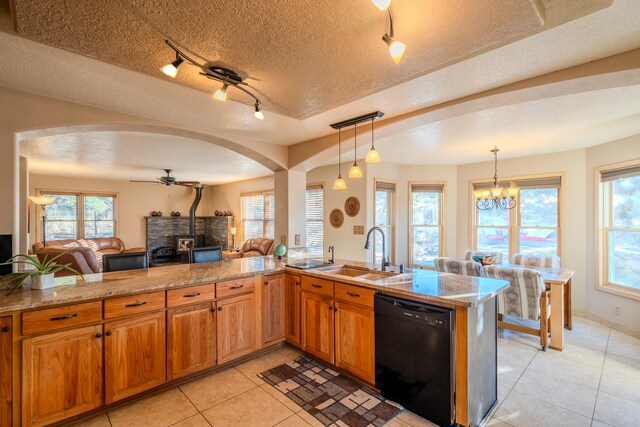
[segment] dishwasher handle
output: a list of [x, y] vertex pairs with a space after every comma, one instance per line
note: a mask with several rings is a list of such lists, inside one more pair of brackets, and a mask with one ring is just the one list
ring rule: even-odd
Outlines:
[[450, 314], [452, 310], [443, 307], [439, 307], [432, 305], [424, 303], [419, 303], [403, 299], [388, 296], [379, 294], [376, 294], [374, 297], [384, 303], [390, 304], [399, 309], [412, 311], [417, 312], [425, 313]]

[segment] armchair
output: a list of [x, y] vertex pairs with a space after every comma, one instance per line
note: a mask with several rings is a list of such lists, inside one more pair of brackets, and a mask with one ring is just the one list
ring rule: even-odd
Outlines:
[[240, 250], [241, 257], [253, 257], [260, 256], [273, 255], [274, 251], [274, 239], [258, 238], [252, 238], [245, 241]]
[[478, 251], [470, 250], [465, 250], [464, 255], [464, 260], [472, 261], [474, 256], [480, 257], [489, 256], [493, 257], [492, 264], [501, 264], [503, 260], [503, 254], [499, 252]]
[[480, 263], [474, 261], [470, 261], [446, 258], [435, 258], [434, 261], [436, 269], [439, 272], [451, 273], [468, 276], [484, 277], [485, 275], [483, 267]]
[[[61, 264], [71, 264], [69, 266], [81, 274], [88, 274], [99, 273], [100, 269], [95, 255], [91, 248], [79, 246], [70, 248], [64, 247], [51, 247], [47, 246], [39, 250], [36, 255], [40, 261], [44, 261], [45, 257], [48, 259], [63, 253], [56, 261]], [[54, 275], [58, 277], [74, 275], [73, 272], [62, 270]]]
[[525, 254], [514, 254], [511, 259], [511, 263], [525, 266], [530, 267], [560, 268], [560, 256], [529, 255]]

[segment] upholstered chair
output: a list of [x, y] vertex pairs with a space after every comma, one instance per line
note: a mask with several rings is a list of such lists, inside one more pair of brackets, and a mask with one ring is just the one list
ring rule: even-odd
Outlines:
[[241, 248], [240, 251], [242, 257], [253, 257], [260, 256], [273, 255], [274, 251], [274, 239], [258, 238], [247, 239]]
[[447, 258], [435, 258], [434, 261], [436, 269], [439, 272], [450, 273], [468, 276], [484, 277], [485, 275], [482, 265], [475, 261], [469, 261]]
[[521, 265], [528, 267], [560, 268], [560, 257], [558, 256], [533, 255], [525, 254], [514, 254], [511, 259], [511, 263]]
[[[90, 248], [79, 246], [69, 248], [52, 246], [43, 247], [37, 252], [36, 256], [41, 262], [52, 259], [54, 257], [59, 256], [55, 261], [61, 264], [67, 264], [76, 271], [81, 274], [88, 274], [99, 273], [101, 270], [94, 253]], [[72, 271], [62, 270], [54, 274], [57, 277], [76, 275]]]
[[491, 256], [492, 258], [492, 264], [501, 264], [503, 260], [503, 254], [499, 252], [476, 251], [472, 250], [465, 250], [464, 259], [469, 261], [473, 260], [474, 256], [478, 257]]
[[[498, 265], [489, 265], [484, 267], [486, 277], [509, 281], [511, 286], [498, 296], [498, 327], [539, 336], [542, 349], [546, 350], [548, 342], [548, 332], [550, 315], [549, 292], [546, 288], [542, 275], [539, 271], [527, 268], [511, 268]], [[504, 316], [515, 317], [539, 322], [539, 329], [529, 327], [504, 321]]]

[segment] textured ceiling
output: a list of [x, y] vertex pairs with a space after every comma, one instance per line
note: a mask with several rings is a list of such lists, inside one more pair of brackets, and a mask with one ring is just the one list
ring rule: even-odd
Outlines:
[[20, 154], [28, 158], [30, 172], [38, 174], [101, 178], [121, 180], [149, 180], [164, 175], [163, 168], [173, 169], [173, 175], [184, 181], [199, 181], [205, 184], [218, 184], [271, 175], [272, 171], [240, 154], [212, 144], [187, 138], [148, 133], [126, 132], [82, 132], [77, 133], [32, 139], [20, 142]]
[[[418, 1], [397, 0], [393, 2], [396, 38], [408, 45], [404, 60], [397, 66], [391, 59], [381, 37], [388, 30], [386, 14], [376, 9], [369, 0], [336, 1], [192, 0], [13, 0], [14, 30], [21, 36], [161, 78], [166, 78], [158, 69], [175, 58], [173, 53], [164, 43], [165, 36], [209, 63], [234, 69], [244, 76], [263, 101], [266, 110], [297, 118], [306, 118], [383, 90], [442, 67], [593, 12], [609, 5], [612, 0], [553, 0], [507, 1], [485, 0], [463, 1], [440, 0]], [[175, 82], [208, 92], [216, 91], [217, 84], [199, 76], [195, 67], [182, 67]], [[243, 103], [253, 103], [249, 97], [237, 91], [229, 90], [230, 98]]]

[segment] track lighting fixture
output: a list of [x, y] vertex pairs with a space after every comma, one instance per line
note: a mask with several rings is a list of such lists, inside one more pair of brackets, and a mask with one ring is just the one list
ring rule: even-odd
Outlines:
[[372, 0], [373, 4], [379, 9], [384, 11], [385, 10], [390, 6], [391, 0]]
[[357, 179], [362, 178], [363, 174], [361, 168], [358, 166], [357, 161], [357, 124], [358, 123], [354, 124], [354, 163], [350, 170], [349, 174], [349, 178], [353, 179]]
[[170, 41], [165, 39], [166, 44], [176, 53], [176, 59], [171, 63], [161, 68], [161, 71], [169, 77], [175, 78], [181, 64], [185, 61], [197, 67], [201, 70], [200, 75], [212, 80], [223, 83], [222, 85], [213, 95], [213, 99], [220, 101], [226, 101], [228, 88], [232, 87], [241, 91], [248, 95], [254, 99], [254, 116], [261, 121], [265, 118], [260, 106], [262, 102], [249, 90], [249, 86], [238, 73], [230, 69], [216, 66], [206, 67], [193, 59], [187, 55]]
[[341, 175], [341, 128], [339, 128], [339, 160], [338, 167], [339, 173], [338, 177], [334, 183], [333, 188], [335, 190], [346, 190], [347, 188], [346, 182], [344, 180]]
[[389, 49], [390, 54], [395, 63], [399, 64], [403, 56], [406, 49], [406, 45], [400, 41], [394, 40], [394, 35], [393, 18], [391, 9], [389, 7], [388, 12], [390, 25], [389, 28], [389, 33], [385, 34], [382, 39], [387, 45]]

